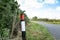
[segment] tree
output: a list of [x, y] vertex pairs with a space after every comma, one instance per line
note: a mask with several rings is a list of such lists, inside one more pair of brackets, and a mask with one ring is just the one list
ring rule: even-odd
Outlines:
[[35, 21], [37, 20], [37, 16], [36, 16], [31, 19]]
[[[17, 1], [14, 0], [0, 0], [0, 36], [2, 38], [2, 40], [8, 40], [8, 39], [6, 39], [6, 38], [9, 38], [9, 35], [11, 35], [10, 37], [12, 37], [13, 34], [15, 30], [16, 33], [17, 33], [17, 26], [20, 23], [20, 17], [19, 17], [20, 15], [23, 11], [21, 9], [19, 9], [19, 5], [18, 4]], [[27, 15], [25, 14], [25, 18], [27, 22], [28, 18]], [[3, 38], [5, 38], [3, 39]], [[15, 29], [16, 29], [16, 30]], [[7, 35], [8, 34], [8, 35]], [[1, 39], [0, 40], [1, 40]]]
[[[9, 32], [13, 26], [13, 30], [14, 29], [16, 22], [17, 17], [19, 8], [18, 9], [19, 6], [17, 2], [18, 1], [12, 0], [0, 0], [0, 37], [4, 40], [7, 40], [6, 37], [9, 36]], [[8, 31], [7, 32], [7, 30], [8, 30]], [[6, 33], [6, 34], [5, 35], [5, 33]], [[7, 36], [7, 34], [8, 34], [8, 35]], [[4, 38], [5, 39], [3, 39], [3, 38]]]

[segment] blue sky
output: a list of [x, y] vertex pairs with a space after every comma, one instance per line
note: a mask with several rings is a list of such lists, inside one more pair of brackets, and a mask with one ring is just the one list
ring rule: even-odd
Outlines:
[[60, 19], [60, 0], [17, 0], [19, 5], [21, 5], [19, 8], [26, 11], [25, 13], [26, 13], [29, 18], [31, 18], [35, 16], [37, 16], [39, 18], [43, 18], [56, 19]]

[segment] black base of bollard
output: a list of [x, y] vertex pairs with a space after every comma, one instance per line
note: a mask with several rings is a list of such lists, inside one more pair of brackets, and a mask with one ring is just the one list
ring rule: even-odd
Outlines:
[[22, 31], [22, 40], [26, 40], [26, 31]]

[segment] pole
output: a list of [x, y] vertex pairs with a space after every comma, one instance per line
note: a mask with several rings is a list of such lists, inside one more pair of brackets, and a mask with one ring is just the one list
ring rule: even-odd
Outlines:
[[24, 14], [21, 14], [21, 26], [22, 36], [22, 40], [26, 40], [26, 36], [25, 25]]

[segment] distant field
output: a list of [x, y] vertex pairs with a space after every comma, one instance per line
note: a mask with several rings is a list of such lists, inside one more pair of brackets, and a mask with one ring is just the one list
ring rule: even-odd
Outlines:
[[52, 36], [47, 30], [46, 28], [41, 25], [40, 25], [36, 23], [29, 23], [29, 24], [26, 28], [26, 32], [27, 40], [54, 40]]
[[48, 22], [46, 23], [55, 24], [60, 24], [60, 22]]

